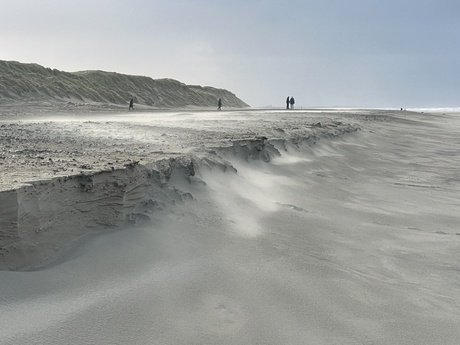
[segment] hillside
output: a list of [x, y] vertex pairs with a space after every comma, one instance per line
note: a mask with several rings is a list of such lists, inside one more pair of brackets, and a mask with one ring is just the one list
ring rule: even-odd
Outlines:
[[87, 103], [101, 103], [125, 106], [132, 97], [137, 105], [151, 106], [165, 108], [193, 106], [204, 107], [216, 105], [217, 99], [221, 98], [224, 106], [241, 108], [249, 106], [234, 94], [224, 89], [219, 89], [207, 86], [188, 85], [172, 79], [154, 79], [144, 76], [137, 76], [121, 74], [113, 72], [97, 71], [66, 72], [48, 68], [35, 64], [26, 64], [13, 61], [0, 61], [0, 103], [7, 103], [16, 101], [31, 102], [41, 101]]

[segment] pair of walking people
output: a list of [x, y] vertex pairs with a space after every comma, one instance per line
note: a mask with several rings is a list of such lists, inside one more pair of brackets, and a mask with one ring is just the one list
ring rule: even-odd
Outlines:
[[294, 97], [290, 97], [288, 96], [286, 100], [286, 109], [294, 109], [294, 106], [295, 102]]

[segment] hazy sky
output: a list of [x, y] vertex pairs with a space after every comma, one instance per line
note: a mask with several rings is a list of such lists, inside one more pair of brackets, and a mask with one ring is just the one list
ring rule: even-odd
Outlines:
[[283, 106], [286, 96], [294, 96], [298, 106], [429, 107], [460, 107], [460, 0], [287, 0], [283, 1], [257, 0], [0, 0], [0, 59], [35, 63], [65, 71], [97, 69], [158, 78], [172, 78], [188, 84], [208, 85], [228, 89], [252, 106]]

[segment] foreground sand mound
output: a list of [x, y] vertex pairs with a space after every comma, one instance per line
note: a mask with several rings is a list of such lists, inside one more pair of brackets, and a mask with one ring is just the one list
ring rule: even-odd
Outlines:
[[239, 108], [249, 106], [233, 94], [227, 90], [210, 87], [204, 87], [185, 84], [173, 79], [153, 79], [149, 77], [128, 75], [111, 72], [97, 71], [86, 71], [70, 73], [44, 67], [37, 64], [27, 64], [11, 61], [0, 61], [0, 103], [6, 103], [19, 100], [24, 101], [52, 101], [80, 103], [105, 103], [125, 106], [130, 99], [134, 98], [136, 104], [158, 107], [178, 107], [195, 106], [204, 107], [217, 105], [217, 101], [220, 97], [225, 107], [232, 107]]

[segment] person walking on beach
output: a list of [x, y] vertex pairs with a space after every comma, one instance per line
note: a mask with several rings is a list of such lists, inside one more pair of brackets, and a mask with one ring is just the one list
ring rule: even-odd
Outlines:
[[130, 109], [134, 110], [134, 105], [133, 107], [134, 100], [131, 98], [129, 105], [129, 110], [132, 110]]
[[289, 109], [290, 99], [289, 95], [286, 100], [286, 109]]
[[222, 104], [221, 98], [219, 98], [218, 102], [218, 106], [217, 110], [221, 110]]
[[295, 102], [294, 97], [291, 97], [289, 102], [290, 104], [290, 109], [294, 109], [294, 106]]

